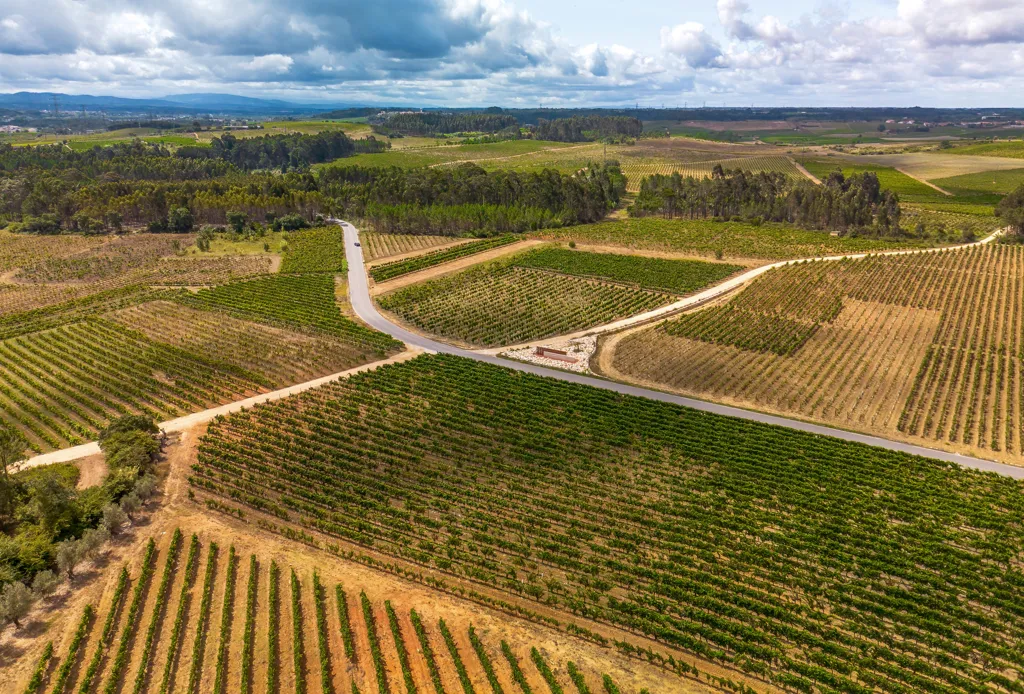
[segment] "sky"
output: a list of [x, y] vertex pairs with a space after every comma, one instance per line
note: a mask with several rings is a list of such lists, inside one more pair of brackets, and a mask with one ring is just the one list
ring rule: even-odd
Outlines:
[[810, 105], [889, 106], [1024, 106], [1024, 0], [548, 0], [0, 0], [0, 92], [43, 91], [136, 97], [198, 92], [218, 92], [310, 103], [445, 106], [695, 106], [787, 106]]

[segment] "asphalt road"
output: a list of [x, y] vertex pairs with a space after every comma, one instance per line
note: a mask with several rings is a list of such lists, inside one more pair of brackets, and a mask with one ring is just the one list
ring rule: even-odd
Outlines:
[[1024, 468], [853, 432], [763, 413], [718, 404], [616, 382], [515, 361], [452, 346], [409, 331], [391, 322], [378, 312], [370, 296], [361, 247], [356, 245], [359, 238], [357, 228], [346, 222], [341, 222], [344, 232], [348, 268], [349, 298], [354, 311], [361, 319], [374, 328], [408, 344], [429, 352], [455, 355], [519, 371], [569, 382], [582, 384], [615, 392], [683, 406], [699, 410], [783, 427], [949, 462], [968, 468], [992, 472], [1018, 479], [1024, 479]]

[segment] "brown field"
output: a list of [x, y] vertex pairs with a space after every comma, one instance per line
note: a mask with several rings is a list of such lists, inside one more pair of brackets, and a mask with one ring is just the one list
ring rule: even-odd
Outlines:
[[[608, 375], [701, 397], [918, 442], [1020, 463], [1022, 451], [1021, 314], [1024, 309], [1024, 248], [996, 245], [972, 250], [873, 258], [854, 262], [802, 264], [767, 273], [722, 308], [700, 320], [701, 312], [611, 337], [603, 343], [596, 365]], [[828, 301], [840, 300], [842, 308], [834, 318], [817, 315], [806, 306], [809, 287], [818, 287]], [[775, 343], [761, 331], [752, 338], [740, 328], [754, 320], [782, 325]], [[811, 327], [800, 336], [785, 333], [796, 326]]]
[[[99, 667], [90, 691], [132, 691], [142, 668], [146, 637], [155, 619], [154, 638], [140, 692], [159, 692], [169, 657], [169, 691], [186, 691], [194, 664], [199, 675], [195, 691], [205, 694], [215, 691], [218, 657], [223, 651], [224, 692], [242, 691], [243, 664], [251, 662], [248, 678], [249, 692], [268, 693], [268, 663], [277, 663], [278, 692], [298, 691], [296, 674], [301, 671], [306, 685], [301, 691], [322, 692], [320, 641], [312, 577], [315, 571], [325, 589], [321, 603], [324, 609], [329, 691], [348, 694], [354, 683], [361, 692], [379, 692], [360, 596], [364, 592], [371, 603], [390, 691], [405, 691], [396, 642], [389, 624], [384, 601], [393, 607], [417, 692], [434, 691], [426, 659], [411, 620], [412, 609], [421, 617], [445, 692], [462, 691], [455, 663], [438, 625], [444, 619], [474, 691], [490, 691], [483, 665], [470, 642], [468, 630], [473, 625], [504, 691], [516, 691], [510, 667], [499, 646], [507, 641], [534, 692], [548, 688], [530, 654], [536, 648], [566, 692], [575, 688], [567, 673], [567, 662], [574, 662], [593, 692], [602, 691], [602, 676], [607, 673], [625, 694], [640, 691], [702, 693], [715, 690], [560, 632], [390, 574], [279, 537], [203, 509], [185, 496], [185, 476], [194, 457], [194, 432], [187, 432], [183, 442], [171, 447], [165, 494], [134, 527], [114, 542], [97, 564], [82, 568], [70, 593], [66, 589], [40, 606], [19, 631], [9, 627], [0, 632], [0, 663], [11, 691], [22, 691], [47, 641], [55, 650], [40, 691], [50, 691], [86, 604], [91, 604], [96, 612], [63, 692], [78, 691], [87, 666], [100, 649]], [[147, 542], [156, 542], [152, 575], [143, 587], [137, 621], [127, 629], [129, 606], [139, 579]], [[128, 566], [130, 582], [114, 618], [111, 642], [101, 648], [99, 641], [122, 566]], [[275, 657], [269, 650], [270, 603], [269, 594], [271, 563], [278, 565], [278, 649]], [[300, 588], [302, 671], [295, 669], [291, 576], [294, 569]], [[251, 655], [242, 660], [248, 620], [247, 601], [251, 556], [257, 557]], [[343, 588], [355, 645], [354, 659], [346, 658], [335, 586]], [[210, 545], [217, 543], [207, 619], [199, 620]], [[160, 586], [175, 529], [183, 533], [160, 609]], [[123, 640], [128, 653], [118, 684], [111, 679], [116, 653]], [[184, 609], [177, 649], [170, 651], [171, 636], [183, 595]], [[189, 575], [185, 570], [193, 532], [199, 543], [196, 565]], [[230, 551], [235, 552], [233, 591], [225, 602]]]
[[886, 166], [900, 169], [910, 176], [928, 180], [940, 179], [959, 175], [987, 171], [1017, 169], [1021, 168], [1021, 159], [971, 155], [959, 155], [938, 151], [936, 152], [920, 152], [864, 155], [833, 155], [837, 159], [842, 159], [854, 164]]

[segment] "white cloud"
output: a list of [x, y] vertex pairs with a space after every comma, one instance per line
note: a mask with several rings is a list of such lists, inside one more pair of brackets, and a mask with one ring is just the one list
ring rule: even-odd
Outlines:
[[661, 32], [661, 46], [664, 51], [681, 57], [692, 67], [696, 68], [713, 67], [718, 64], [722, 54], [719, 45], [700, 22], [687, 22], [673, 27], [662, 27]]

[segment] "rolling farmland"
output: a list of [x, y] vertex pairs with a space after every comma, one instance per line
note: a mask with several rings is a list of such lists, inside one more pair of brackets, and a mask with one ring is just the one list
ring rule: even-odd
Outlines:
[[[1019, 690], [1021, 623], [1015, 595], [1021, 507], [1020, 483], [942, 463], [509, 371], [456, 357], [431, 356], [392, 366], [232, 416], [212, 426], [201, 444], [193, 488], [226, 511], [286, 534], [317, 532], [330, 538], [313, 544], [369, 550], [517, 595], [520, 601], [561, 607], [562, 613], [641, 631], [661, 644], [731, 668], [758, 688], [758, 679], [791, 690], [918, 691]], [[388, 629], [378, 616], [378, 635]]]
[[996, 457], [1014, 459], [1022, 453], [1021, 317], [1021, 274], [1024, 270], [1024, 248], [996, 244], [974, 249], [831, 263], [807, 263], [770, 271], [727, 304], [697, 312], [621, 337], [609, 358], [612, 371], [632, 380], [667, 386], [680, 391], [892, 436], [902, 435], [964, 450], [983, 450]]
[[[471, 691], [515, 691], [517, 673], [533, 692], [567, 690], [579, 681], [596, 692], [616, 680], [603, 670], [581, 669], [560, 650], [551, 650], [549, 637], [522, 642], [523, 630], [475, 626], [465, 610], [444, 614], [433, 604], [412, 604], [404, 594], [370, 598], [364, 590], [337, 578], [329, 567], [290, 566], [260, 553], [244, 554], [233, 545], [176, 529], [158, 540], [150, 539], [138, 557], [123, 567], [112, 567], [111, 580], [100, 598], [80, 609], [67, 634], [54, 634], [50, 655], [29, 691], [62, 694], [69, 692], [131, 692], [138, 694], [177, 692], [318, 692], [341, 694], [358, 691], [463, 692], [463, 675]], [[625, 686], [624, 674], [614, 673]], [[479, 617], [491, 626], [493, 619]]]

